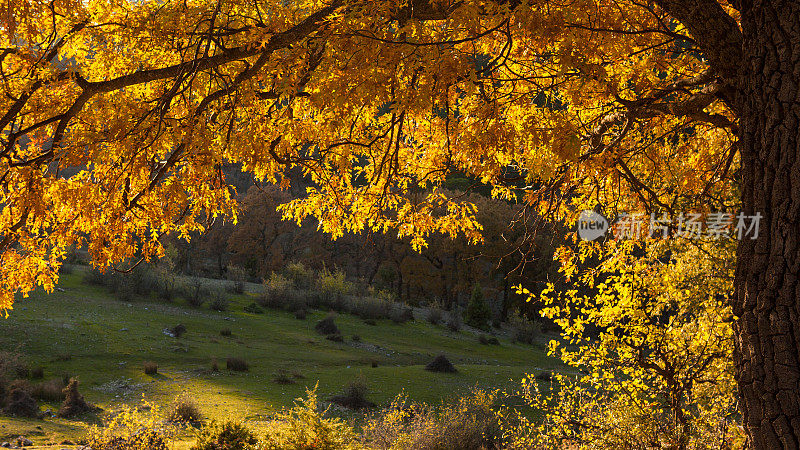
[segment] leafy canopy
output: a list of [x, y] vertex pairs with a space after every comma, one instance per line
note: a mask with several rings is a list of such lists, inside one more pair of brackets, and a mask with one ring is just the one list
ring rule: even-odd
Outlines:
[[285, 186], [289, 169], [298, 168], [315, 183], [306, 197], [286, 204], [282, 214], [296, 222], [313, 215], [334, 238], [347, 231], [376, 230], [412, 237], [414, 247], [423, 248], [428, 233], [463, 234], [476, 243], [481, 237], [473, 206], [438, 189], [448, 175], [457, 171], [491, 186], [493, 196], [524, 201], [530, 212], [559, 217], [598, 203], [622, 208], [672, 211], [712, 199], [729, 198], [726, 180], [732, 164], [732, 115], [720, 99], [722, 90], [691, 33], [656, 4], [634, 0], [396, 1], [169, 0], [136, 2], [121, 0], [3, 0], [0, 14], [0, 310], [11, 308], [15, 291], [26, 294], [37, 285], [53, 288], [61, 258], [69, 246], [87, 244], [95, 265], [105, 267], [133, 257], [158, 257], [164, 253], [159, 237], [171, 232], [187, 237], [218, 217], [236, 218], [236, 205], [220, 166], [236, 162], [260, 180]]

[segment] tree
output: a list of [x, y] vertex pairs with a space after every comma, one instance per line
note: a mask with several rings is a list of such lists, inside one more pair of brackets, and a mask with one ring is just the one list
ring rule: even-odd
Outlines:
[[491, 319], [491, 312], [484, 299], [482, 289], [480, 284], [476, 284], [473, 289], [469, 302], [464, 312], [466, 324], [476, 328], [485, 330], [489, 328], [489, 322]]
[[159, 237], [172, 231], [184, 236], [206, 228], [200, 219], [236, 215], [236, 205], [220, 167], [236, 161], [262, 181], [287, 184], [284, 173], [296, 166], [313, 182], [305, 197], [286, 204], [282, 214], [299, 222], [311, 214], [333, 238], [368, 228], [409, 238], [416, 249], [424, 248], [427, 234], [464, 235], [473, 242], [482, 239], [472, 205], [439, 190], [449, 173], [460, 172], [491, 186], [494, 197], [523, 200], [532, 222], [563, 217], [581, 206], [674, 213], [691, 208], [706, 211], [740, 206], [747, 215], [762, 214], [762, 234], [739, 242], [732, 306], [736, 317], [734, 358], [746, 428], [755, 448], [800, 446], [800, 310], [796, 300], [800, 209], [796, 184], [800, 161], [798, 79], [800, 4], [793, 0], [522, 1], [256, 1], [227, 0], [143, 2], [4, 0], [0, 15], [0, 90], [0, 206], [0, 309], [11, 308], [15, 291], [26, 294], [37, 285], [52, 289], [65, 248], [86, 243], [96, 265], [104, 267], [131, 257], [158, 257], [164, 252]]

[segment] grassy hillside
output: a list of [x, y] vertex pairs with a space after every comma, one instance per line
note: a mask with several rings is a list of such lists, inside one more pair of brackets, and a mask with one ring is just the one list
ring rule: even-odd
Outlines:
[[[227, 312], [190, 308], [181, 301], [167, 303], [146, 299], [119, 301], [102, 288], [83, 283], [81, 271], [63, 276], [58, 289], [49, 295], [40, 292], [18, 302], [8, 319], [0, 319], [0, 349], [22, 353], [31, 367], [43, 366], [46, 379], [70, 375], [78, 377], [85, 399], [110, 411], [121, 403], [138, 403], [142, 398], [166, 405], [183, 391], [198, 401], [205, 416], [256, 420], [302, 396], [306, 387], [317, 385], [320, 398], [325, 399], [339, 392], [345, 383], [362, 374], [367, 380], [371, 400], [381, 406], [402, 391], [415, 400], [435, 403], [475, 387], [514, 387], [523, 375], [551, 369], [558, 363], [544, 354], [543, 346], [518, 345], [501, 338], [499, 345], [480, 345], [475, 334], [465, 331], [455, 332], [420, 321], [396, 324], [386, 320], [370, 326], [354, 316], [340, 315], [335, 320], [345, 339], [340, 343], [329, 341], [314, 331], [314, 324], [326, 314], [313, 310], [304, 321], [287, 312], [267, 310], [263, 315], [244, 312], [243, 307], [252, 302], [252, 294], [233, 295]], [[79, 436], [87, 423], [51, 418], [41, 421], [0, 417], [0, 441], [24, 433], [40, 444]], [[426, 372], [423, 366], [439, 353], [445, 353], [460, 371], [456, 375]], [[227, 357], [244, 358], [250, 365], [249, 372], [233, 372], [224, 368]], [[284, 385], [273, 382], [273, 373], [282, 369], [301, 375], [294, 384]], [[169, 337], [163, 330], [179, 324], [185, 325], [187, 332], [180, 338]], [[158, 364], [158, 375], [144, 375], [142, 363], [149, 360]], [[220, 336], [220, 329], [231, 329], [232, 336]], [[220, 371], [211, 371], [213, 360], [217, 360]], [[45, 405], [41, 408], [55, 411], [59, 405]]]

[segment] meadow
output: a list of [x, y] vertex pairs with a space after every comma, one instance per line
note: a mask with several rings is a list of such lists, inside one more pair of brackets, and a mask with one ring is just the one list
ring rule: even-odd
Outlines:
[[[38, 445], [78, 442], [88, 426], [99, 423], [103, 416], [123, 405], [139, 405], [143, 399], [165, 407], [182, 394], [196, 401], [204, 418], [231, 418], [255, 424], [304, 395], [306, 388], [316, 387], [319, 398], [324, 401], [341, 392], [348, 381], [362, 377], [367, 383], [369, 400], [383, 407], [403, 391], [411, 400], [435, 404], [468, 392], [472, 387], [514, 389], [526, 374], [539, 374], [562, 368], [556, 360], [547, 356], [543, 346], [551, 336], [543, 335], [532, 345], [512, 342], [503, 332], [497, 332], [498, 346], [479, 341], [481, 333], [466, 327], [458, 331], [426, 322], [417, 311], [415, 320], [399, 323], [384, 319], [370, 322], [349, 314], [337, 314], [334, 320], [341, 332], [342, 342], [331, 341], [315, 331], [314, 325], [329, 312], [311, 309], [303, 320], [291, 312], [268, 309], [261, 313], [246, 312], [245, 307], [253, 302], [259, 285], [249, 285], [243, 294], [226, 293], [227, 309], [223, 311], [192, 307], [179, 297], [169, 302], [151, 296], [120, 300], [103, 287], [85, 283], [86, 268], [78, 267], [62, 277], [56, 289], [49, 294], [39, 291], [18, 302], [8, 318], [0, 320], [0, 350], [21, 354], [29, 368], [43, 368], [43, 380], [76, 377], [86, 400], [104, 410], [72, 420], [54, 417], [59, 403], [40, 402], [41, 420], [0, 416], [0, 443], [24, 435]], [[442, 353], [459, 369], [455, 374], [425, 371], [425, 365]], [[227, 358], [239, 358], [248, 364], [246, 372], [226, 369]], [[330, 413], [352, 419], [356, 414], [335, 406]], [[187, 331], [178, 338], [169, 331], [181, 323]], [[143, 369], [145, 363], [157, 364], [157, 374], [146, 374]], [[283, 383], [275, 381], [281, 373], [291, 379]]]

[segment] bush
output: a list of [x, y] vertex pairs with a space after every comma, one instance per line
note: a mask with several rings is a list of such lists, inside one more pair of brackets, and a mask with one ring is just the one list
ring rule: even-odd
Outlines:
[[38, 408], [35, 400], [31, 395], [26, 384], [18, 383], [13, 383], [8, 389], [5, 401], [6, 405], [4, 409], [5, 414], [22, 417], [36, 417], [38, 414]]
[[257, 303], [253, 302], [244, 307], [244, 311], [249, 313], [256, 314], [260, 314], [264, 313], [264, 311]]
[[319, 273], [315, 285], [318, 296], [321, 303], [319, 307], [326, 307], [336, 310], [341, 310], [344, 302], [344, 298], [350, 294], [353, 288], [352, 283], [346, 281], [344, 271], [338, 270], [332, 272], [324, 268]]
[[289, 372], [283, 369], [279, 369], [273, 374], [272, 381], [275, 383], [283, 385], [290, 384], [294, 383], [294, 379], [291, 376]]
[[226, 361], [226, 367], [228, 370], [235, 371], [243, 372], [249, 370], [249, 365], [244, 359], [240, 358], [233, 357], [229, 357]]
[[312, 285], [313, 273], [300, 262], [294, 263], [294, 262], [287, 265], [284, 270], [285, 276], [291, 281], [294, 288], [301, 290], [308, 290]]
[[360, 336], [358, 335], [353, 335], [351, 338], [352, 341], [356, 342], [360, 342], [361, 340]]
[[397, 303], [393, 305], [390, 314], [390, 318], [394, 323], [399, 324], [407, 322], [413, 320], [413, 310], [410, 306], [402, 304]]
[[512, 341], [531, 345], [535, 343], [537, 337], [541, 335], [541, 323], [532, 321], [520, 316], [515, 315], [510, 318], [509, 322], [511, 329]]
[[484, 299], [482, 290], [479, 284], [476, 284], [473, 289], [469, 302], [465, 311], [465, 320], [466, 324], [472, 327], [484, 330], [488, 329], [491, 318], [491, 311]]
[[226, 278], [230, 281], [227, 285], [227, 291], [238, 294], [243, 294], [245, 290], [245, 282], [247, 279], [247, 273], [245, 269], [239, 266], [233, 265], [228, 265], [226, 268]]
[[335, 342], [343, 342], [343, 337], [341, 334], [337, 333], [335, 334], [329, 334], [325, 336], [326, 339]]
[[292, 282], [288, 279], [279, 274], [273, 272], [268, 279], [263, 282], [263, 291], [257, 300], [260, 306], [272, 309], [289, 309], [290, 300], [290, 296], [292, 292]]
[[218, 362], [215, 357], [215, 359], [212, 360], [211, 366], [211, 370], [214, 372], [218, 372], [219, 370], [219, 366]]
[[191, 450], [247, 450], [257, 443], [256, 437], [243, 424], [229, 420], [222, 422], [218, 422], [213, 420], [206, 426], [204, 426], [198, 434], [195, 444], [191, 448]]
[[163, 416], [156, 405], [146, 404], [141, 408], [135, 408], [123, 405], [122, 410], [105, 420], [103, 426], [91, 426], [85, 445], [93, 450], [168, 450], [172, 440], [176, 433], [175, 427], [169, 423], [163, 420]]
[[478, 339], [480, 344], [485, 345], [499, 345], [499, 340], [494, 336], [490, 336], [482, 334], [481, 334]]
[[47, 402], [60, 402], [64, 400], [65, 396], [63, 389], [64, 387], [63, 380], [55, 379], [38, 383], [31, 386], [30, 391], [31, 396], [39, 400]]
[[299, 320], [305, 320], [307, 316], [307, 311], [304, 309], [299, 309], [294, 312], [294, 317]]
[[182, 295], [189, 305], [196, 308], [200, 308], [205, 302], [210, 292], [208, 288], [204, 285], [202, 281], [198, 279], [191, 282], [191, 283], [182, 287]]
[[435, 409], [423, 404], [410, 404], [403, 395], [398, 396], [389, 407], [368, 419], [363, 428], [364, 438], [368, 448], [408, 450], [433, 450], [456, 449], [466, 450], [503, 448], [504, 440], [504, 430], [512, 429], [503, 413], [492, 408], [497, 401], [497, 393], [476, 390], [471, 394]]
[[179, 324], [169, 330], [174, 337], [179, 338], [186, 333], [187, 329], [184, 324]]
[[368, 389], [365, 377], [362, 374], [346, 384], [341, 395], [332, 397], [331, 401], [341, 406], [352, 409], [360, 409], [374, 407], [375, 404], [367, 400]]
[[294, 407], [276, 414], [275, 420], [268, 423], [261, 440], [254, 450], [307, 450], [311, 449], [330, 450], [348, 450], [363, 449], [353, 428], [339, 418], [324, 418], [325, 411], [320, 411], [315, 390], [306, 390], [307, 398], [303, 400], [296, 400]]
[[227, 311], [228, 307], [228, 301], [222, 297], [222, 293], [218, 293], [212, 300], [209, 305], [209, 308], [214, 311], [221, 312]]
[[428, 310], [426, 320], [433, 325], [437, 325], [443, 322], [444, 318], [444, 311], [437, 306], [431, 306]]
[[460, 314], [456, 310], [449, 312], [447, 320], [446, 325], [449, 330], [453, 332], [460, 332], [462, 325]]
[[372, 297], [352, 297], [345, 302], [345, 306], [346, 312], [357, 316], [363, 319], [370, 319], [374, 320], [388, 318], [392, 307], [392, 303], [388, 301], [379, 299]]
[[60, 417], [68, 418], [76, 416], [95, 409], [85, 401], [83, 397], [78, 391], [78, 379], [72, 378], [63, 390], [65, 397], [63, 402], [57, 414]]
[[315, 330], [320, 334], [324, 335], [328, 335], [341, 334], [338, 328], [334, 322], [335, 314], [331, 313], [321, 320], [317, 322], [315, 326]]
[[432, 361], [425, 366], [426, 370], [434, 372], [447, 373], [456, 373], [457, 369], [453, 366], [451, 362], [447, 359], [445, 355], [440, 354]]
[[182, 393], [174, 400], [169, 409], [166, 416], [167, 420], [173, 423], [199, 424], [202, 418], [199, 407], [195, 401], [185, 393]]
[[143, 370], [145, 374], [150, 375], [156, 375], [158, 372], [158, 367], [157, 363], [151, 361], [147, 361], [143, 363]]
[[232, 330], [228, 328], [225, 328], [220, 330], [220, 335], [224, 337], [228, 337], [232, 336]]

